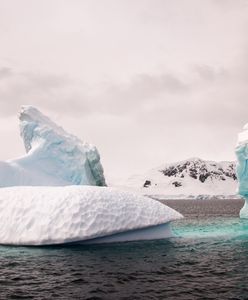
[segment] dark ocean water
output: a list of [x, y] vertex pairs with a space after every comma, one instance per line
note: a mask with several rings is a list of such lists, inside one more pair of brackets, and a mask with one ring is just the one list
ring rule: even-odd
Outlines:
[[184, 299], [248, 299], [248, 221], [238, 219], [238, 212], [243, 203], [239, 200], [228, 201], [224, 200], [216, 201], [201, 200], [197, 201], [166, 201], [167, 204], [176, 208], [181, 212], [185, 214], [186, 218], [174, 223], [173, 228], [176, 237], [166, 240], [140, 242], [122, 243], [109, 245], [31, 248], [23, 247], [0, 247], [0, 299]]

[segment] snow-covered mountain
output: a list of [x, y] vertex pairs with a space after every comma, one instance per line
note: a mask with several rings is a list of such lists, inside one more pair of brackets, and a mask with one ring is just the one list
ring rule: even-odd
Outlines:
[[163, 165], [163, 166], [153, 169], [142, 175], [137, 175], [130, 178], [125, 182], [125, 186], [131, 189], [136, 189], [143, 194], [156, 196], [158, 198], [206, 198], [214, 196], [221, 198], [229, 197], [235, 195], [237, 187], [236, 166], [236, 162], [227, 161], [219, 162], [203, 160], [199, 158], [192, 158], [187, 160]]

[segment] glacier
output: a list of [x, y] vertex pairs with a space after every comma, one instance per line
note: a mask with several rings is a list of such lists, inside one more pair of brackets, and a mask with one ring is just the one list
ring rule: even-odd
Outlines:
[[243, 129], [243, 130], [238, 136], [238, 141], [236, 146], [235, 151], [237, 158], [237, 167], [238, 189], [238, 193], [245, 199], [245, 203], [243, 208], [241, 209], [240, 213], [240, 217], [243, 218], [248, 218], [248, 124], [246, 124]]
[[77, 185], [89, 185], [104, 186], [106, 185], [103, 168], [100, 161], [100, 156], [96, 147], [88, 143], [80, 141], [77, 137], [68, 133], [61, 127], [57, 125], [33, 106], [22, 106], [19, 116], [20, 124], [20, 133], [23, 140], [26, 151], [25, 155], [19, 158], [13, 159], [6, 161], [0, 161], [0, 187], [17, 186], [54, 186]]
[[169, 225], [171, 221], [182, 218], [182, 215], [173, 209], [156, 201], [146, 197], [136, 195], [132, 193], [124, 192], [109, 187], [81, 186], [37, 186], [26, 186], [6, 187], [0, 189], [0, 243], [8, 245], [49, 245], [71, 243], [101, 243], [136, 240], [155, 239], [170, 237], [171, 233]]

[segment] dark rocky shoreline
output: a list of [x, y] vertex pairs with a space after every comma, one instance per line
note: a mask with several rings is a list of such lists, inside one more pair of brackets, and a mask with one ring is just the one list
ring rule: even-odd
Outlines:
[[160, 202], [180, 212], [186, 217], [188, 216], [193, 217], [225, 216], [229, 217], [230, 216], [239, 216], [239, 210], [243, 207], [244, 203], [244, 199], [225, 199], [221, 200], [215, 199], [207, 200], [209, 199], [201, 200], [195, 200], [188, 199], [184, 200], [160, 200]]

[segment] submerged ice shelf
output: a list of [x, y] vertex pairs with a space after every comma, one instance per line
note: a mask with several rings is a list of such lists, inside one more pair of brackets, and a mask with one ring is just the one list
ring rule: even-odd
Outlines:
[[14, 245], [46, 245], [83, 242], [108, 242], [153, 239], [163, 238], [171, 236], [169, 228], [169, 222], [178, 219], [182, 218], [182, 215], [171, 208], [149, 198], [105, 187], [81, 186], [69, 186], [65, 187], [22, 187], [0, 188], [0, 243]]

